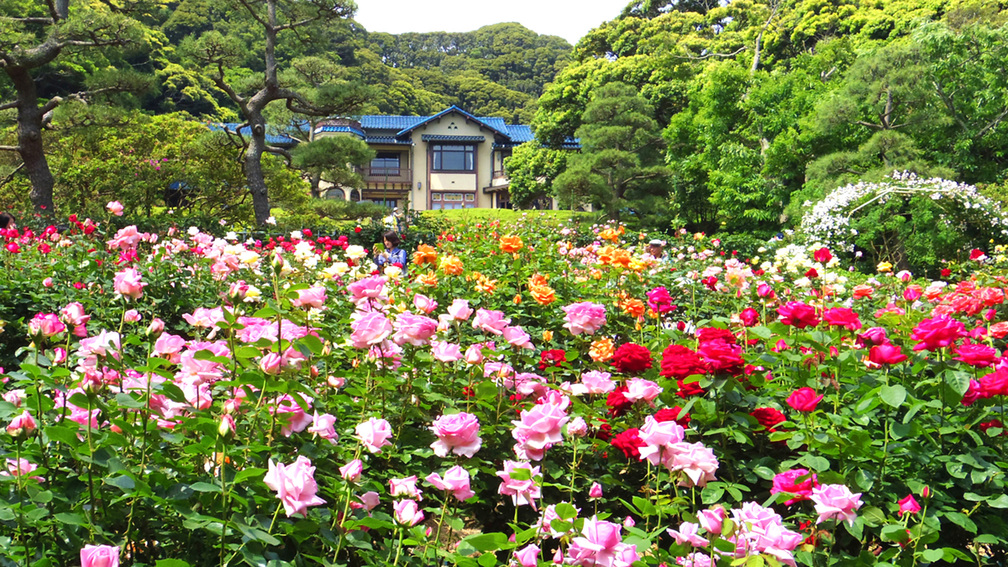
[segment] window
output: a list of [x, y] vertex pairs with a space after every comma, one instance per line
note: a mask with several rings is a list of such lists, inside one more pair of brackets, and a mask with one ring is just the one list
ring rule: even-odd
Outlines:
[[395, 152], [377, 152], [376, 157], [371, 161], [370, 170], [370, 175], [375, 176], [398, 176], [400, 173], [400, 154]]
[[378, 205], [382, 205], [390, 209], [394, 209], [398, 207], [398, 199], [380, 198], [376, 198], [372, 201]]
[[475, 158], [475, 146], [471, 145], [453, 145], [435, 144], [431, 146], [433, 158], [433, 171], [473, 171]]
[[431, 210], [445, 210], [452, 209], [473, 208], [475, 205], [475, 195], [470, 193], [432, 192], [431, 197], [432, 203]]

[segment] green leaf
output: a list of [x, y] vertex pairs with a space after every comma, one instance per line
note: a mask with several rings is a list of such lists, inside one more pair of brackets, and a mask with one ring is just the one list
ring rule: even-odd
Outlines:
[[969, 517], [962, 513], [958, 512], [949, 512], [944, 515], [948, 520], [968, 531], [975, 534], [977, 531], [977, 526]]
[[220, 485], [203, 482], [197, 482], [190, 485], [191, 489], [198, 492], [220, 492], [221, 488]]
[[155, 567], [190, 567], [190, 564], [188, 562], [178, 559], [161, 559], [156, 562]]
[[508, 542], [508, 538], [505, 534], [496, 532], [481, 534], [473, 534], [463, 539], [460, 543], [460, 546], [463, 542], [478, 552], [496, 551], [503, 548]]
[[477, 563], [482, 567], [494, 567], [497, 563], [497, 558], [494, 554], [490, 553], [485, 553], [478, 558]]
[[563, 520], [568, 520], [577, 516], [577, 509], [573, 505], [563, 502], [556, 505], [555, 510], [558, 517]]
[[826, 471], [829, 470], [830, 464], [826, 458], [805, 454], [798, 461], [806, 465], [809, 469], [818, 472]]
[[641, 512], [642, 516], [649, 516], [657, 514], [657, 510], [653, 504], [648, 500], [641, 497], [634, 496], [632, 500], [634, 506]]
[[115, 399], [118, 405], [123, 408], [137, 409], [145, 407], [144, 406], [143, 402], [137, 400], [127, 393], [116, 393]]
[[135, 481], [130, 477], [126, 475], [120, 475], [106, 480], [105, 483], [118, 488], [127, 493], [131, 492], [135, 487]]
[[49, 439], [73, 446], [77, 446], [80, 442], [78, 438], [78, 429], [59, 425], [52, 425], [44, 428], [44, 433]]
[[935, 562], [943, 560], [945, 554], [942, 549], [936, 549], [932, 548], [930, 549], [926, 549], [921, 552], [921, 556], [925, 561], [930, 562]]
[[1001, 509], [1008, 508], [1008, 494], [1003, 493], [996, 498], [991, 500], [988, 500], [987, 504], [992, 507]]
[[970, 376], [968, 373], [951, 370], [949, 370], [944, 373], [944, 382], [958, 394], [960, 399], [965, 394], [969, 387], [970, 380]]
[[901, 384], [894, 384], [892, 385], [885, 385], [882, 387], [880, 396], [883, 402], [894, 408], [900, 407], [906, 399], [907, 391]]
[[87, 525], [87, 521], [83, 514], [63, 512], [54, 515], [54, 519], [63, 524], [78, 526], [82, 526]]

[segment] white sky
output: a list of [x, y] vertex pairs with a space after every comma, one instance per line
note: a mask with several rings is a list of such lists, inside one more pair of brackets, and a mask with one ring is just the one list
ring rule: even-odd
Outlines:
[[541, 35], [556, 35], [564, 38], [573, 45], [591, 29], [617, 16], [631, 0], [357, 0], [358, 9], [354, 18], [369, 31], [394, 33], [446, 31], [451, 32], [468, 32], [489, 24], [509, 22], [518, 22]]

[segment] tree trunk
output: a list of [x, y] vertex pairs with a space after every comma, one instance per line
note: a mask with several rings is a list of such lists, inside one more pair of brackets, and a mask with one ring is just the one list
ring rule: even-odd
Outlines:
[[39, 106], [36, 86], [28, 68], [9, 66], [4, 69], [15, 86], [17, 94], [17, 128], [19, 152], [27, 175], [31, 184], [30, 198], [36, 212], [45, 216], [54, 214], [53, 190], [54, 180], [45, 155], [42, 138], [42, 110]]
[[262, 166], [262, 155], [265, 150], [265, 121], [260, 113], [257, 117], [250, 117], [251, 133], [250, 142], [245, 154], [244, 161], [246, 180], [252, 199], [256, 225], [264, 225], [270, 216], [270, 207], [267, 186], [265, 182]]

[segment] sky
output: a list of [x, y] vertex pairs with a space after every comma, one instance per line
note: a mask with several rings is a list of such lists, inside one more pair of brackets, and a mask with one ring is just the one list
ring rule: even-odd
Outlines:
[[540, 35], [556, 35], [564, 38], [573, 45], [590, 30], [605, 21], [614, 19], [631, 0], [357, 0], [356, 20], [369, 31], [394, 33], [447, 31], [452, 32], [468, 32], [489, 24], [509, 22], [518, 22]]

